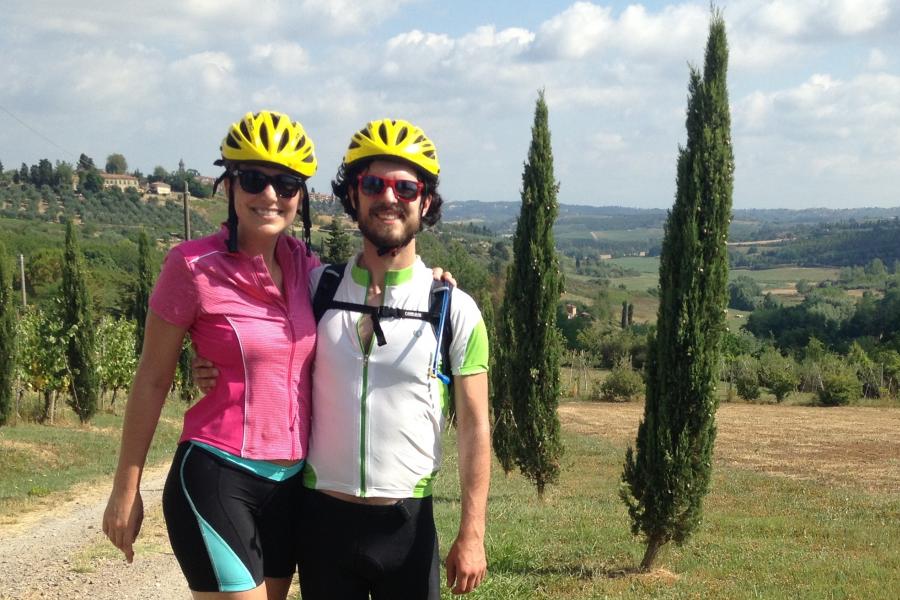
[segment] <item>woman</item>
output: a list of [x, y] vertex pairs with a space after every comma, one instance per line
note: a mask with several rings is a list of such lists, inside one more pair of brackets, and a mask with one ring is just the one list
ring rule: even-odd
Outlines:
[[305, 244], [285, 235], [302, 201], [305, 238], [309, 240], [308, 192], [304, 181], [315, 173], [317, 165], [313, 145], [302, 126], [282, 113], [263, 111], [247, 115], [232, 125], [222, 143], [219, 164], [226, 169], [216, 183], [223, 183], [229, 202], [229, 222], [215, 235], [179, 244], [169, 252], [149, 304], [142, 355], [126, 408], [119, 461], [103, 523], [104, 532], [130, 563], [144, 513], [139, 486], [146, 455], [172, 380], [185, 333], [189, 333], [198, 353], [216, 362], [220, 374], [214, 388], [185, 413], [183, 432], [163, 493], [163, 508], [171, 544], [195, 598], [285, 599], [295, 567], [296, 521], [299, 517], [300, 470], [307, 452], [311, 374], [316, 328], [308, 293], [309, 271], [320, 264]]

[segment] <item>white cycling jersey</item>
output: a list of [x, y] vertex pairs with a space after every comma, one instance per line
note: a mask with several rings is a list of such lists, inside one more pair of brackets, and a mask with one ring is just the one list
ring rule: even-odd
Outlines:
[[[307, 487], [341, 492], [357, 496], [403, 498], [428, 496], [441, 461], [441, 432], [444, 422], [447, 388], [440, 380], [431, 376], [431, 366], [438, 347], [434, 329], [429, 322], [407, 318], [382, 318], [381, 323], [387, 344], [378, 346], [374, 335], [368, 348], [363, 348], [359, 333], [361, 313], [331, 308], [318, 322], [316, 359], [314, 369], [309, 452], [303, 479]], [[486, 330], [479, 310], [471, 296], [454, 288], [449, 315], [453, 334], [449, 355], [455, 377], [488, 371], [488, 346]], [[418, 257], [413, 267], [386, 273], [383, 300], [384, 305], [428, 312], [433, 279], [432, 272]], [[370, 273], [349, 260], [334, 300], [365, 305]], [[317, 288], [324, 267], [311, 272], [310, 285], [313, 292]]]

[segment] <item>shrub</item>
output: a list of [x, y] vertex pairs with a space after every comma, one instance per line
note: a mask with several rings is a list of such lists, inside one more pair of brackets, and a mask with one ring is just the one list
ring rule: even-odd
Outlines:
[[758, 369], [758, 362], [753, 356], [745, 355], [735, 359], [733, 376], [736, 390], [739, 396], [746, 400], [755, 400], [759, 398], [760, 394], [760, 390]]
[[862, 390], [862, 386], [856, 374], [855, 369], [835, 363], [830, 365], [828, 369], [823, 369], [822, 380], [822, 388], [818, 391], [819, 403], [824, 406], [841, 406], [849, 404], [859, 398]]
[[790, 357], [782, 356], [778, 350], [772, 348], [760, 355], [758, 373], [760, 383], [773, 394], [778, 402], [783, 401], [788, 394], [796, 390], [800, 380], [795, 361]]
[[611, 372], [598, 387], [599, 394], [595, 393], [602, 401], [617, 402], [625, 402], [635, 400], [644, 394], [645, 388], [642, 374], [632, 368], [630, 357], [625, 357], [618, 360]]

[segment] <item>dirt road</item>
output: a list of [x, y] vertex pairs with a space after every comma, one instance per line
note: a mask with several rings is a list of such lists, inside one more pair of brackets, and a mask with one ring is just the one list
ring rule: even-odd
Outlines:
[[[167, 542], [159, 505], [166, 467], [159, 467], [146, 472], [143, 489], [147, 516], [136, 549], [135, 563], [129, 566], [103, 536], [100, 524], [110, 484], [78, 487], [45, 508], [17, 516], [11, 524], [7, 518], [0, 525], [0, 600], [65, 599], [118, 600], [123, 599], [186, 600], [191, 597]], [[900, 494], [900, 409], [846, 407], [829, 409], [804, 407], [727, 404], [719, 408], [715, 458], [717, 462], [779, 476], [861, 488], [876, 493]], [[620, 444], [632, 443], [643, 409], [641, 404], [565, 403], [560, 406], [561, 420], [568, 431], [602, 436]]]
[[55, 507], [24, 514], [13, 523], [0, 526], [0, 599], [66, 599], [117, 600], [122, 599], [189, 600], [191, 596], [167, 543], [159, 506], [166, 468], [157, 468], [145, 472], [142, 492], [147, 512], [134, 564], [128, 565], [121, 556], [107, 541], [101, 530], [101, 520], [110, 484], [77, 487]]

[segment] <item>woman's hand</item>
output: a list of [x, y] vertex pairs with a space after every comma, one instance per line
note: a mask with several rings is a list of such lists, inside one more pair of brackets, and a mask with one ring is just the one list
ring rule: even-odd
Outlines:
[[111, 494], [103, 518], [103, 531], [113, 545], [123, 552], [128, 563], [132, 563], [134, 555], [133, 544], [140, 531], [144, 516], [142, 497], [139, 489], [119, 491], [114, 490]]
[[452, 285], [453, 287], [457, 287], [457, 283], [451, 272], [447, 271], [440, 267], [432, 267], [433, 275], [434, 280], [438, 281], [442, 280]]

